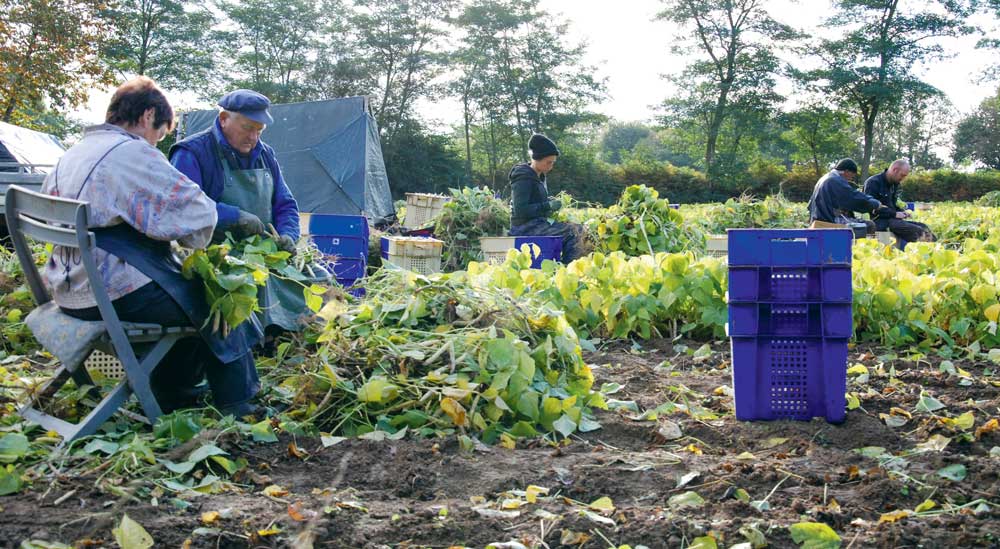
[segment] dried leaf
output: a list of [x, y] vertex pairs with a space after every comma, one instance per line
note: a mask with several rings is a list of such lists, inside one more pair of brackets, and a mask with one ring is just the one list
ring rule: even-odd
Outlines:
[[772, 437], [764, 440], [761, 444], [761, 448], [766, 449], [770, 449], [778, 446], [787, 442], [788, 440], [787, 438], [777, 437]]
[[995, 418], [988, 420], [985, 424], [976, 429], [975, 434], [976, 439], [980, 439], [983, 435], [990, 434], [1000, 431], [1000, 421]]
[[201, 515], [201, 520], [203, 524], [207, 525], [211, 525], [218, 521], [220, 517], [220, 513], [216, 511], [210, 511], [208, 512], [203, 512]]
[[303, 460], [309, 456], [309, 453], [305, 451], [298, 448], [294, 442], [290, 442], [288, 445], [288, 456], [296, 458]]
[[534, 485], [529, 485], [526, 489], [526, 499], [528, 502], [533, 504], [537, 502], [537, 497], [540, 495], [546, 495], [549, 493], [549, 489], [547, 488]]
[[290, 504], [287, 509], [288, 514], [294, 521], [301, 522], [314, 518], [319, 513], [308, 509], [303, 509], [301, 501], [297, 501], [293, 504]]
[[286, 496], [289, 492], [283, 488], [278, 485], [273, 484], [266, 487], [262, 492], [266, 496], [274, 498], [278, 498]]
[[606, 512], [612, 512], [616, 509], [611, 498], [605, 496], [598, 499], [592, 502], [588, 506], [589, 508], [597, 511]]
[[585, 533], [572, 531], [564, 528], [561, 532], [560, 541], [560, 545], [581, 545], [590, 540], [591, 536]]
[[933, 500], [927, 499], [916, 507], [913, 512], [919, 513], [930, 510], [936, 507], [936, 503]]
[[885, 513], [884, 513], [879, 517], [878, 523], [892, 523], [900, 521], [905, 519], [911, 515], [911, 511], [907, 510], [899, 510]]
[[943, 451], [948, 446], [951, 441], [951, 438], [943, 436], [939, 434], [934, 434], [925, 442], [917, 444], [916, 448], [922, 451]]

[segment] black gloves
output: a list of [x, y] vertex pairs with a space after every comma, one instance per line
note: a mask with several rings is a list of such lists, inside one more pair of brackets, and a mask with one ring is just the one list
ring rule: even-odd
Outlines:
[[550, 212], [554, 212], [559, 210], [562, 206], [562, 202], [558, 199], [551, 199], [548, 203]]
[[281, 235], [275, 240], [279, 249], [286, 252], [291, 253], [294, 257], [296, 249], [296, 244], [294, 240], [290, 237], [286, 235]]
[[237, 221], [233, 225], [233, 232], [237, 234], [240, 238], [245, 238], [250, 236], [263, 234], [265, 231], [265, 227], [261, 220], [255, 215], [246, 211], [240, 210]]

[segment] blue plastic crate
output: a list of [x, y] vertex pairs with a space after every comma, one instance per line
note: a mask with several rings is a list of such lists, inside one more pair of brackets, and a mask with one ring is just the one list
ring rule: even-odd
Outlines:
[[348, 236], [363, 237], [367, 238], [370, 234], [367, 220], [364, 216], [350, 215], [326, 214], [314, 214], [310, 214], [309, 223], [309, 234], [313, 235], [330, 236]]
[[539, 248], [539, 254], [532, 257], [531, 268], [540, 268], [542, 263], [545, 259], [556, 261], [560, 261], [562, 256], [562, 237], [558, 236], [514, 236], [514, 245], [516, 249], [520, 249], [524, 244], [536, 244]]
[[732, 337], [785, 336], [805, 336], [850, 337], [853, 332], [851, 305], [846, 303], [833, 304], [829, 303], [734, 303], [729, 305], [727, 329], [728, 335]]
[[334, 273], [334, 277], [338, 279], [360, 279], [367, 275], [367, 259], [331, 257], [326, 267]]
[[814, 266], [834, 264], [850, 265], [852, 256], [851, 247], [854, 233], [849, 229], [727, 229], [729, 260], [729, 265], [784, 266]]
[[776, 420], [781, 419], [808, 420], [814, 417], [822, 417], [833, 423], [841, 423], [846, 417], [846, 400], [847, 338], [799, 337], [766, 337], [735, 337], [731, 339], [733, 363], [733, 380], [736, 418], [740, 420]]
[[350, 278], [341, 278], [339, 276], [336, 280], [348, 293], [356, 297], [363, 297], [367, 294], [364, 286], [360, 283], [360, 279]]
[[730, 266], [728, 293], [730, 302], [829, 302], [851, 302], [853, 298], [851, 267], [847, 265], [827, 265], [823, 266], [799, 267]]
[[380, 238], [380, 254], [381, 258], [387, 260], [389, 256], [389, 240], [384, 236]]
[[322, 254], [354, 259], [367, 258], [368, 254], [368, 236], [334, 235], [313, 235], [310, 237]]
[[915, 210], [915, 202], [906, 202], [906, 209], [911, 211]]

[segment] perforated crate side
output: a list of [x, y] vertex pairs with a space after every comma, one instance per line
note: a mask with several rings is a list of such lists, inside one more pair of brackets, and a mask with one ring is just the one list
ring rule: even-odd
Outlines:
[[441, 256], [421, 257], [416, 257], [390, 254], [387, 261], [392, 264], [407, 270], [420, 274], [433, 274], [441, 271]]
[[105, 378], [114, 379], [121, 379], [126, 375], [122, 363], [115, 357], [95, 349], [85, 361], [84, 366], [87, 370], [98, 373]]

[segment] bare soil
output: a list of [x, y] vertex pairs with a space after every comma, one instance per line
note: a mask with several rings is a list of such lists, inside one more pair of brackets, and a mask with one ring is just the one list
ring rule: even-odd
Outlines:
[[[850, 363], [863, 363], [873, 372], [869, 382], [848, 386], [861, 395], [861, 407], [850, 411], [843, 425], [814, 421], [738, 422], [731, 412], [729, 347], [718, 342], [710, 356], [698, 362], [664, 341], [644, 342], [642, 351], [623, 343], [586, 356], [593, 366], [598, 385], [615, 382], [623, 387], [609, 398], [636, 402], [643, 412], [670, 401], [716, 413], [718, 420], [677, 411], [648, 420], [629, 410], [597, 412], [602, 428], [557, 447], [541, 441], [521, 442], [513, 451], [499, 446], [464, 452], [455, 439], [346, 440], [325, 449], [319, 440], [283, 436], [280, 443], [222, 442], [231, 455], [248, 459], [252, 473], [239, 476], [233, 490], [189, 499], [191, 506], [181, 511], [161, 497], [154, 506], [149, 496], [133, 501], [96, 489], [93, 479], [64, 478], [54, 486], [34, 486], [28, 494], [0, 498], [0, 547], [16, 547], [25, 539], [60, 541], [90, 547], [115, 546], [109, 523], [124, 511], [148, 530], [159, 547], [291, 547], [297, 539], [313, 538], [315, 547], [478, 547], [515, 540], [527, 547], [686, 547], [698, 536], [712, 535], [722, 548], [745, 542], [750, 527], [764, 535], [770, 547], [795, 547], [787, 526], [800, 522], [825, 522], [841, 536], [844, 547], [1000, 547], [1000, 460], [989, 451], [1000, 444], [1000, 432], [961, 435], [928, 413], [916, 413], [903, 427], [889, 427], [878, 415], [897, 409], [913, 412], [924, 388], [944, 404], [949, 417], [973, 410], [976, 428], [1000, 414], [1000, 392], [985, 371], [998, 366], [987, 362], [952, 361], [971, 375], [972, 385], [962, 386], [959, 377], [940, 372], [938, 359], [885, 361], [884, 369], [895, 368], [895, 381], [874, 374], [881, 350], [864, 346], [851, 350]], [[935, 433], [952, 438], [946, 449], [907, 456], [898, 476], [854, 450], [877, 445], [893, 455], [912, 449]], [[981, 499], [993, 504], [944, 514], [879, 523], [884, 513], [915, 508], [926, 500], [961, 505]], [[504, 516], [474, 509], [499, 502], [531, 485], [549, 488], [549, 494]], [[581, 513], [581, 506], [607, 496], [615, 505], [603, 524]], [[680, 508], [667, 500], [690, 490], [705, 500], [700, 507]], [[940, 468], [958, 463], [966, 465], [969, 476], [957, 482], [938, 476]], [[272, 483], [286, 489], [288, 494], [269, 498], [261, 490]], [[223, 516], [207, 527], [202, 521], [202, 512], [217, 511]], [[744, 493], [753, 501], [767, 501], [762, 510], [738, 498]], [[291, 442], [309, 454], [298, 457], [287, 448]], [[684, 486], [677, 485], [684, 476], [696, 472]]]

